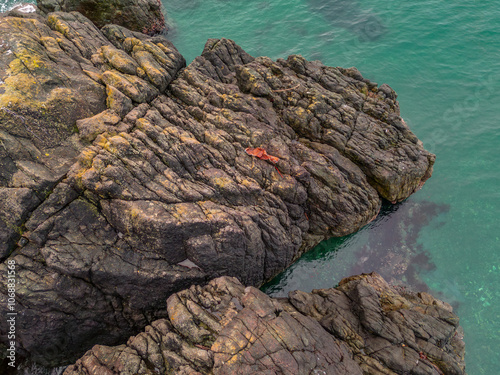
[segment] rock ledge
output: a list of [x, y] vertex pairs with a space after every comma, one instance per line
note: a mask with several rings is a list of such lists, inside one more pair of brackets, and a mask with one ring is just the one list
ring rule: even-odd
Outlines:
[[296, 291], [290, 293], [288, 298], [274, 300], [253, 287], [246, 288], [234, 278], [222, 277], [214, 280], [204, 287], [195, 286], [171, 296], [167, 302], [168, 318], [153, 322], [144, 332], [129, 339], [126, 345], [114, 347], [96, 346], [65, 371], [64, 375], [137, 374], [285, 374], [295, 375], [308, 374], [464, 374], [464, 347], [461, 328], [450, 306], [425, 293], [411, 293], [390, 286], [378, 275], [374, 273], [344, 279], [337, 288], [316, 290], [311, 293]]

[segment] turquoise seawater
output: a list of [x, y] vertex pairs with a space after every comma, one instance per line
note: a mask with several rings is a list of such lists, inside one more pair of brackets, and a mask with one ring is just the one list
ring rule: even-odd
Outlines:
[[17, 3], [16, 1], [4, 0], [0, 0], [0, 12], [4, 12], [10, 9], [13, 5]]
[[[327, 65], [348, 67], [355, 66], [368, 78], [380, 84], [387, 83], [398, 92], [402, 116], [428, 149], [437, 155], [434, 175], [421, 190], [399, 205], [385, 205], [378, 219], [353, 235], [324, 242], [263, 288], [270, 295], [284, 295], [292, 289], [309, 290], [334, 286], [342, 278], [354, 273], [376, 271], [394, 283], [404, 282], [419, 290], [426, 289], [453, 305], [465, 330], [467, 372], [472, 375], [500, 373], [500, 134], [500, 7], [496, 0], [424, 0], [416, 2], [389, 0], [253, 0], [164, 0], [170, 26], [170, 37], [188, 62], [201, 53], [207, 38], [232, 38], [253, 56], [265, 55], [275, 59], [298, 53], [311, 60], [321, 59]], [[0, 0], [0, 10], [4, 10], [14, 2]]]

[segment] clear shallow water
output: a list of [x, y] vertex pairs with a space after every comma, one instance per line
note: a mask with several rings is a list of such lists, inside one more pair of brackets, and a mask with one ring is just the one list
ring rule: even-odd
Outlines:
[[[355, 66], [368, 78], [379, 83], [387, 83], [397, 91], [403, 116], [414, 132], [437, 157], [434, 175], [420, 191], [398, 206], [386, 206], [378, 219], [357, 233], [343, 238], [325, 241], [263, 288], [271, 295], [283, 295], [294, 289], [306, 290], [334, 286], [342, 278], [354, 273], [376, 271], [395, 282], [403, 281], [420, 289], [427, 288], [436, 295], [454, 305], [465, 331], [467, 370], [469, 374], [496, 374], [500, 366], [500, 184], [500, 105], [497, 98], [500, 87], [500, 9], [494, 0], [426, 0], [415, 2], [368, 0], [275, 0], [271, 1], [217, 0], [164, 0], [172, 26], [170, 37], [189, 62], [200, 54], [207, 38], [232, 38], [253, 56], [265, 55], [276, 59], [297, 52], [309, 59], [319, 59], [328, 65], [348, 67]], [[14, 2], [0, 0], [0, 9], [4, 10]]]

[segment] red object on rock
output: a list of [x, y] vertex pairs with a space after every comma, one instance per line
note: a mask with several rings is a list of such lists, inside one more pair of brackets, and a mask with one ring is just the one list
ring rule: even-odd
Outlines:
[[264, 148], [260, 148], [262, 147], [259, 147], [255, 148], [246, 148], [246, 150], [245, 150], [249, 155], [254, 156], [262, 160], [268, 160], [275, 164], [279, 161], [279, 158], [275, 156], [268, 155]]

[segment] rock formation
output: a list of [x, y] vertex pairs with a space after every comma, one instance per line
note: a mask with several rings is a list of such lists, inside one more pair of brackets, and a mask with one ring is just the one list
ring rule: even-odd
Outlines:
[[160, 0], [37, 0], [38, 7], [42, 12], [46, 13], [62, 11], [67, 12], [77, 11], [91, 20], [96, 26], [100, 28], [108, 24], [114, 24], [124, 26], [131, 30], [151, 34], [161, 33], [165, 28], [165, 20], [161, 8], [161, 4]]
[[244, 287], [235, 278], [223, 277], [214, 280], [204, 287], [195, 286], [171, 296], [167, 301], [168, 319], [157, 320], [123, 345], [112, 347], [97, 345], [74, 364], [66, 369], [64, 375], [139, 374], [281, 374], [287, 375], [318, 374], [464, 374], [464, 347], [461, 328], [450, 306], [424, 293], [411, 293], [391, 287], [378, 275], [373, 273], [344, 279], [337, 288], [316, 290], [311, 293], [296, 291], [290, 293], [288, 298], [272, 299], [253, 287]]
[[[235, 276], [246, 285], [258, 285], [274, 276], [323, 239], [352, 233], [376, 217], [383, 198], [396, 202], [405, 199], [430, 177], [434, 160], [400, 117], [395, 92], [386, 84], [380, 86], [363, 78], [356, 69], [331, 68], [296, 55], [274, 61], [266, 57], [252, 58], [231, 40], [209, 40], [202, 54], [186, 68], [184, 59], [165, 37], [150, 37], [113, 24], [98, 28], [80, 13], [55, 12], [47, 14], [8, 14], [0, 17], [0, 257], [16, 261], [17, 307], [23, 315], [17, 324], [18, 352], [48, 366], [67, 362], [97, 343], [112, 344], [141, 330], [148, 322], [167, 317], [162, 305], [169, 294], [222, 275]], [[0, 265], [0, 307], [6, 309], [6, 264]], [[247, 154], [246, 148], [263, 148], [277, 163]], [[1, 344], [5, 344], [6, 321], [0, 321]]]

